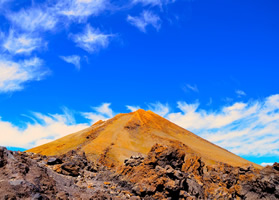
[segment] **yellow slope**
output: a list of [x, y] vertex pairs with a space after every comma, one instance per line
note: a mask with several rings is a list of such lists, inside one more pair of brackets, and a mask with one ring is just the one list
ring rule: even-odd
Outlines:
[[94, 161], [98, 160], [109, 165], [117, 165], [123, 163], [124, 160], [132, 155], [139, 154], [147, 154], [148, 152], [154, 144], [158, 143], [167, 145], [171, 143], [184, 144], [189, 148], [189, 152], [201, 156], [204, 161], [209, 164], [213, 164], [217, 162], [223, 162], [235, 166], [240, 166], [246, 164], [253, 164], [256, 168], [260, 168], [260, 166], [250, 162], [224, 149], [205, 140], [150, 111], [141, 110], [126, 114], [120, 114], [111, 119], [104, 122], [100, 121], [88, 128], [78, 132], [69, 135], [52, 142], [27, 150], [30, 152], [39, 153], [45, 155], [57, 155], [65, 153], [70, 150], [77, 149], [85, 152], [88, 158]]

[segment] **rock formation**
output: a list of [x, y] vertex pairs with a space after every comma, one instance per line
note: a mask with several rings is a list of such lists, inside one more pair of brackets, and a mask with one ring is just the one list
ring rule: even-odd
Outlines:
[[127, 163], [132, 163], [122, 168], [121, 174], [134, 184], [133, 192], [144, 198], [157, 199], [244, 199], [279, 199], [279, 173], [275, 163], [273, 167], [267, 167], [260, 170], [253, 167], [253, 165], [248, 165], [241, 167], [236, 167], [220, 162], [214, 165], [207, 165], [202, 161], [200, 157], [193, 155], [185, 154], [183, 145], [162, 146], [158, 144], [153, 146], [147, 157], [139, 164], [132, 157]]

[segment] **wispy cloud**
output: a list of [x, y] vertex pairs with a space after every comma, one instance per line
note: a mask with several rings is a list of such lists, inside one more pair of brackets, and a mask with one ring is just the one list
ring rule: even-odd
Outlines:
[[169, 115], [170, 109], [170, 108], [168, 104], [163, 104], [159, 102], [155, 103], [152, 103], [148, 105], [148, 109], [154, 112], [163, 117], [165, 117], [168, 113]]
[[246, 103], [236, 102], [230, 106], [226, 106], [219, 110], [209, 112], [209, 111], [198, 109], [199, 105], [198, 103], [192, 104], [188, 104], [185, 102], [179, 102], [178, 107], [182, 112], [170, 113], [166, 117], [175, 123], [207, 139], [212, 142], [230, 150], [239, 155], [253, 155], [257, 156], [266, 155], [279, 155], [279, 109], [279, 95], [274, 95], [267, 98], [263, 101], [257, 101]]
[[93, 53], [99, 50], [99, 49], [107, 47], [109, 43], [110, 38], [114, 36], [111, 34], [106, 34], [102, 33], [97, 29], [92, 28], [88, 23], [85, 29], [82, 33], [74, 35], [70, 35], [70, 36], [77, 45], [78, 46], [83, 49], [89, 52], [89, 53]]
[[275, 163], [264, 163], [266, 162], [259, 164], [263, 166], [264, 166], [264, 167], [269, 165], [270, 166], [271, 166]]
[[41, 59], [35, 57], [30, 59], [19, 61], [17, 62], [0, 57], [0, 93], [14, 91], [23, 89], [25, 83], [29, 81], [40, 80], [48, 73], [48, 71], [42, 68], [42, 60], [39, 60]]
[[[147, 105], [147, 109], [152, 111], [163, 117], [167, 115], [168, 113], [169, 115], [170, 109], [170, 108], [168, 104], [163, 104], [159, 102], [155, 103], [150, 103]], [[141, 108], [142, 107], [136, 106], [134, 106], [126, 105], [126, 107], [129, 111], [133, 112]]]
[[65, 108], [63, 114], [54, 114], [56, 115], [49, 114], [45, 115], [40, 113], [33, 113], [32, 117], [38, 121], [34, 123], [27, 123], [25, 129], [16, 126], [9, 122], [3, 121], [0, 118], [0, 129], [3, 131], [0, 133], [1, 139], [0, 145], [7, 146], [14, 146], [18, 147], [29, 148], [49, 142], [64, 136], [71, 133], [81, 130], [88, 127], [88, 124], [78, 124], [72, 123], [72, 117], [73, 119], [72, 113], [68, 112]]
[[246, 96], [246, 93], [244, 91], [240, 90], [236, 90], [235, 93], [236, 93], [238, 97]]
[[[15, 0], [0, 0], [0, 8], [4, 23], [9, 24], [3, 26], [3, 34], [0, 30], [1, 49], [9, 59], [5, 59], [1, 58], [1, 68], [7, 73], [14, 74], [7, 78], [0, 75], [1, 92], [6, 91], [14, 91], [24, 89], [23, 84], [32, 80], [38, 80], [44, 76], [45, 71], [39, 70], [39, 65], [30, 67], [23, 67], [25, 61], [31, 60], [30, 55], [35, 54], [39, 56], [42, 49], [47, 50], [48, 39], [52, 39], [56, 35], [64, 31], [68, 33], [72, 31], [73, 24], [85, 25], [90, 17], [96, 17], [105, 14], [111, 14], [106, 11], [111, 10], [117, 12], [121, 11], [120, 7], [125, 7], [130, 9], [139, 4], [145, 6], [149, 5], [148, 9], [155, 9], [151, 6], [161, 6], [174, 2], [174, 0], [134, 0], [125, 2], [121, 2], [106, 0], [75, 0], [33, 1], [29, 4], [14, 4]], [[107, 48], [112, 38], [117, 35], [111, 34], [107, 34], [102, 31], [94, 28], [87, 24], [83, 32], [76, 34], [70, 34], [69, 38], [75, 42], [77, 46], [90, 53], [94, 53], [103, 48]], [[138, 16], [128, 16], [127, 21], [145, 33], [148, 26], [154, 27], [157, 31], [160, 29], [162, 21], [159, 16], [149, 11], [145, 10]], [[61, 56], [66, 62], [71, 63], [79, 70], [81, 57], [75, 56]], [[17, 60], [20, 54], [22, 61]], [[59, 55], [66, 55], [62, 53]]]
[[60, 58], [64, 60], [66, 62], [72, 64], [79, 70], [80, 68], [80, 56], [76, 55], [71, 55], [73, 56], [60, 56]]
[[111, 103], [103, 103], [101, 106], [97, 107], [93, 107], [93, 109], [97, 111], [97, 112], [107, 116], [109, 117], [113, 117], [113, 112], [111, 108], [110, 109]]
[[197, 86], [197, 85], [186, 84], [183, 88], [185, 92], [188, 92], [189, 90], [197, 93], [199, 92], [199, 90]]
[[[263, 100], [259, 100], [245, 103], [243, 102], [235, 102], [229, 106], [225, 106], [220, 109], [213, 111], [207, 111], [199, 108], [199, 103], [189, 104], [185, 102], [178, 102], [177, 107], [179, 111], [173, 112], [169, 105], [160, 103], [150, 104], [147, 107], [158, 114], [206, 139], [231, 151], [239, 155], [260, 156], [279, 156], [279, 94], [270, 96]], [[1, 137], [0, 145], [27, 147], [31, 147], [38, 144], [56, 139], [66, 134], [80, 130], [99, 120], [105, 120], [114, 116], [118, 112], [112, 111], [110, 103], [104, 103], [97, 107], [92, 107], [92, 111], [88, 112], [75, 112], [80, 114], [91, 123], [81, 124], [76, 123], [72, 112], [68, 109], [64, 109], [63, 114], [51, 114], [46, 115], [38, 113], [34, 113], [32, 117], [34, 124], [27, 124], [27, 128], [23, 130], [19, 127], [17, 127], [9, 122], [0, 121], [0, 128], [4, 134]], [[126, 106], [132, 110], [137, 109], [137, 106]], [[272, 163], [263, 163], [267, 165]]]
[[222, 102], [223, 101], [227, 103], [232, 103], [234, 99], [230, 97], [224, 97], [226, 98], [222, 98]]
[[128, 110], [132, 112], [136, 111], [141, 108], [138, 106], [132, 106], [128, 105], [126, 106], [127, 110]]
[[212, 105], [213, 101], [213, 100], [210, 96], [208, 103], [205, 105], [209, 106]]
[[59, 20], [55, 14], [48, 7], [42, 8], [36, 7], [32, 7], [28, 9], [23, 9], [18, 12], [15, 13], [11, 12], [7, 14], [7, 18], [12, 22], [12, 24], [21, 29], [28, 32], [33, 32], [54, 30]]
[[146, 5], [157, 6], [162, 7], [162, 5], [164, 5], [175, 2], [175, 0], [133, 0], [132, 2], [135, 4], [142, 3], [140, 4]]
[[[5, 17], [10, 21], [10, 29], [7, 34], [1, 32], [1, 48], [5, 54], [5, 55], [0, 56], [0, 68], [1, 72], [0, 77], [0, 93], [22, 90], [24, 87], [25, 83], [32, 81], [39, 81], [50, 71], [42, 66], [43, 62], [39, 57], [29, 57], [35, 51], [40, 51], [48, 45], [42, 38], [41, 31], [53, 30], [56, 26], [57, 20], [48, 9], [45, 10], [39, 7], [32, 6], [29, 8], [19, 10], [21, 11], [16, 12], [6, 9], [4, 13]], [[20, 54], [21, 60], [17, 59]]]
[[21, 29], [28, 32], [49, 31], [54, 31], [59, 23], [64, 29], [63, 24], [68, 23], [64, 20], [66, 19], [70, 20], [69, 23], [76, 22], [86, 22], [86, 19], [90, 16], [95, 16], [100, 15], [103, 11], [107, 10], [110, 6], [109, 0], [58, 0], [60, 1], [55, 1], [50, 4], [47, 2], [40, 4], [36, 4], [30, 7], [25, 9], [21, 9], [20, 11], [16, 12], [7, 11], [5, 15], [10, 20], [12, 24]]
[[99, 120], [106, 120], [112, 117], [113, 117], [114, 113], [112, 109], [110, 107], [111, 103], [103, 103], [103, 104], [97, 107], [93, 107], [91, 108], [95, 111], [93, 112], [83, 112], [82, 115], [86, 118], [90, 120], [91, 124], [92, 124], [98, 121]]
[[[110, 103], [104, 103], [97, 107], [93, 107], [93, 112], [84, 113], [76, 112], [71, 110], [66, 107], [62, 108], [63, 113], [49, 114], [44, 114], [37, 112], [33, 112], [31, 116], [24, 115], [33, 121], [32, 123], [28, 122], [25, 124], [25, 128], [20, 127], [13, 124], [9, 122], [1, 120], [0, 116], [0, 139], [0, 146], [12, 146], [26, 148], [31, 148], [52, 141], [69, 134], [79, 131], [88, 127], [93, 123], [99, 120], [105, 120], [112, 117], [114, 114], [110, 107]], [[87, 123], [77, 123], [74, 116], [78, 114], [82, 116], [90, 121]]]
[[10, 31], [7, 37], [3, 39], [4, 41], [2, 46], [4, 50], [5, 50], [12, 54], [29, 54], [35, 50], [39, 49], [43, 46], [46, 46], [46, 43], [43, 42], [41, 38], [36, 37], [31, 34], [19, 34], [14, 31], [15, 30], [10, 30]]
[[198, 102], [190, 104], [183, 102], [178, 102], [177, 104], [178, 112], [172, 112], [168, 104], [157, 103], [148, 105], [147, 108], [158, 114], [204, 138], [233, 152], [239, 155], [260, 156], [279, 156], [279, 94], [270, 96], [263, 100], [257, 100], [249, 102], [234, 102], [227, 106], [223, 106], [221, 109], [211, 110], [211, 111], [200, 109], [200, 105]]
[[161, 25], [161, 21], [160, 17], [155, 14], [154, 14], [150, 11], [145, 10], [145, 11], [142, 12], [140, 16], [136, 17], [135, 17], [128, 15], [127, 20], [128, 22], [134, 26], [136, 26], [140, 31], [145, 32], [146, 32], [146, 27], [150, 25], [156, 29], [158, 31], [160, 29]]
[[76, 20], [81, 21], [85, 20], [88, 17], [92, 15], [98, 15], [103, 11], [107, 9], [109, 5], [109, 1], [107, 0], [61, 0], [63, 1], [58, 1], [54, 8], [57, 13], [57, 14], [65, 16], [72, 20]]

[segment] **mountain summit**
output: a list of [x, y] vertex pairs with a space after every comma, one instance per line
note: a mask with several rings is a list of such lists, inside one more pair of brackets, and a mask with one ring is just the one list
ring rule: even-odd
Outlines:
[[72, 150], [76, 150], [85, 153], [88, 159], [92, 161], [98, 161], [108, 166], [115, 166], [123, 164], [124, 160], [134, 155], [147, 155], [148, 153], [155, 144], [170, 145], [174, 145], [172, 144], [183, 146], [184, 150], [189, 154], [196, 155], [202, 158], [203, 162], [207, 164], [214, 164], [220, 162], [235, 166], [242, 166], [246, 164], [253, 164], [257, 169], [261, 167], [244, 159], [188, 131], [160, 116], [150, 111], [139, 109], [137, 111], [125, 114], [119, 114], [112, 118], [106, 121], [99, 121], [88, 128], [43, 145], [31, 149], [26, 152], [39, 153], [46, 156], [64, 154]]

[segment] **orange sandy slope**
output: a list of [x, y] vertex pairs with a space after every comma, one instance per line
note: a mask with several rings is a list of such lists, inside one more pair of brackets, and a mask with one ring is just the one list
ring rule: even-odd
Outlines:
[[70, 150], [77, 149], [86, 153], [87, 157], [93, 161], [99, 160], [108, 164], [109, 165], [117, 165], [132, 155], [141, 154], [146, 155], [154, 144], [159, 143], [165, 145], [172, 143], [180, 144], [186, 146], [186, 151], [189, 153], [195, 154], [202, 157], [203, 161], [209, 164], [213, 164], [217, 162], [223, 162], [235, 166], [239, 166], [247, 164], [252, 164], [257, 168], [261, 168], [261, 166], [250, 162], [220, 147], [209, 142], [150, 111], [145, 111], [140, 109], [135, 112], [124, 114], [120, 114], [109, 120], [105, 121], [99, 121], [88, 128], [78, 132], [69, 135], [49, 143], [27, 150], [27, 152], [39, 153], [45, 155], [57, 155], [65, 153]]

